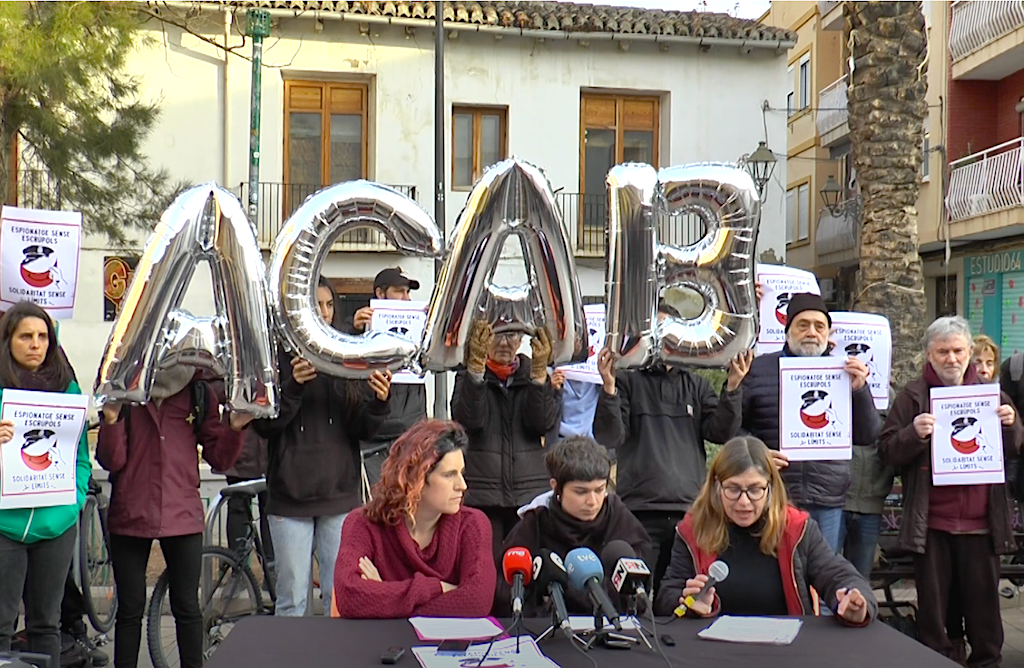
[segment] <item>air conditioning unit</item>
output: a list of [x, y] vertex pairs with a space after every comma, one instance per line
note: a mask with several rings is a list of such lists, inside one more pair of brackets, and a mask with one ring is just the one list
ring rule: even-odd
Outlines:
[[822, 299], [827, 302], [835, 302], [835, 281], [831, 278], [824, 278], [818, 280]]

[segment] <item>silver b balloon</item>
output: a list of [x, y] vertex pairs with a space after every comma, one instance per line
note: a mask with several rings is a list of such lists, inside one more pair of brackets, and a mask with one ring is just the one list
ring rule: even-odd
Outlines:
[[[475, 185], [459, 218], [432, 298], [421, 348], [421, 364], [425, 370], [440, 371], [455, 368], [463, 363], [466, 340], [473, 320], [484, 319], [491, 323], [495, 331], [519, 330], [531, 335], [543, 326], [547, 328], [552, 340], [552, 363], [560, 364], [582, 361], [587, 357], [588, 344], [582, 300], [569, 236], [558, 210], [549, 184], [540, 169], [513, 157], [490, 167]], [[522, 246], [526, 284], [511, 286], [496, 286], [494, 278], [505, 241], [511, 235], [518, 236]]]
[[381, 231], [403, 254], [434, 258], [442, 252], [441, 234], [430, 216], [411, 199], [395, 190], [376, 183], [361, 180], [330, 186], [310, 196], [291, 216], [277, 238], [269, 269], [269, 296], [279, 332], [293, 353], [311, 362], [318, 371], [337, 377], [366, 378], [376, 369], [400, 370], [413, 361], [418, 350], [416, 343], [402, 336], [383, 331], [372, 331], [359, 336], [335, 330], [322, 319], [316, 305], [316, 290], [323, 264], [336, 236], [357, 227], [368, 226]]
[[[754, 254], [761, 203], [749, 173], [727, 164], [696, 164], [662, 169], [654, 184], [653, 169], [649, 165], [629, 164], [615, 167], [608, 173], [609, 221], [606, 346], [618, 355], [618, 368], [642, 368], [655, 357], [667, 362], [702, 367], [723, 367], [738, 353], [749, 349], [756, 339], [758, 323], [754, 289]], [[696, 215], [704, 222], [705, 234], [693, 243], [683, 247], [658, 243], [655, 220], [658, 213]], [[656, 311], [659, 296], [666, 288], [681, 288], [698, 296], [703, 308], [695, 318], [664, 317], [659, 324]]]
[[[277, 369], [266, 298], [265, 272], [255, 233], [235, 196], [212, 183], [192, 188], [181, 194], [165, 212], [140, 259], [101, 360], [95, 390], [98, 403], [109, 401], [139, 403], [147, 402], [155, 371], [178, 363], [207, 368], [226, 378], [228, 403], [234, 410], [251, 413], [259, 417], [274, 417], [277, 413]], [[197, 264], [206, 260], [210, 266], [216, 315], [211, 318], [197, 318], [179, 308]]]

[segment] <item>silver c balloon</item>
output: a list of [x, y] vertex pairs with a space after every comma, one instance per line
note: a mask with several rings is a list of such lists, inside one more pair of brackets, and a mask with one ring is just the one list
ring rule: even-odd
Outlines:
[[[265, 272], [255, 233], [235, 196], [212, 183], [192, 188], [181, 194], [166, 211], [143, 252], [102, 357], [95, 388], [97, 401], [147, 402], [155, 369], [181, 363], [212, 369], [215, 373], [226, 375], [228, 403], [234, 410], [251, 413], [259, 417], [274, 417], [277, 413], [277, 369], [266, 298]], [[206, 260], [210, 265], [216, 317], [199, 319], [178, 308], [198, 262]]]
[[[483, 317], [498, 331], [517, 329], [531, 334], [541, 327], [547, 327], [552, 340], [552, 363], [561, 364], [586, 360], [588, 345], [582, 301], [569, 236], [556, 206], [552, 190], [541, 170], [515, 157], [489, 167], [475, 185], [459, 218], [432, 298], [421, 348], [421, 363], [424, 369], [439, 371], [455, 368], [463, 363], [465, 343], [473, 320]], [[506, 239], [513, 234], [518, 236], [522, 244], [527, 283], [514, 286], [495, 286], [494, 277]]]
[[[747, 172], [726, 164], [700, 164], [663, 168], [653, 184], [653, 168], [647, 165], [631, 164], [615, 166], [608, 175], [609, 235], [607, 293], [607, 347], [618, 355], [618, 368], [637, 368], [649, 363], [655, 355], [666, 362], [702, 367], [724, 367], [736, 354], [750, 348], [757, 336], [757, 312], [754, 295], [754, 254], [760, 210], [756, 187]], [[667, 213], [693, 213], [704, 222], [705, 235], [685, 247], [657, 243], [656, 214], [660, 211]], [[695, 292], [703, 302], [702, 312], [694, 318], [666, 317], [658, 324], [656, 310], [660, 291], [673, 287]]]
[[346, 231], [363, 225], [378, 229], [404, 254], [432, 258], [442, 252], [440, 232], [428, 214], [411, 199], [392, 189], [376, 183], [360, 180], [331, 186], [312, 195], [292, 214], [277, 238], [269, 269], [269, 296], [279, 332], [294, 354], [310, 361], [318, 371], [337, 377], [364, 378], [377, 369], [399, 370], [413, 361], [418, 350], [416, 342], [389, 332], [373, 331], [360, 335], [352, 335], [336, 330], [323, 321], [316, 306], [316, 290], [323, 263], [335, 238]]

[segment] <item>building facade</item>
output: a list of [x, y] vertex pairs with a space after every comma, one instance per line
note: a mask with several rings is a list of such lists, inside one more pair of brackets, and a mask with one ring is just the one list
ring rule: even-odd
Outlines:
[[[475, 180], [487, 166], [514, 154], [544, 169], [571, 234], [583, 295], [600, 301], [605, 291], [606, 170], [619, 162], [646, 162], [658, 167], [707, 161], [732, 162], [752, 152], [761, 140], [784, 136], [786, 118], [762, 112], [765, 103], [779, 106], [793, 33], [724, 15], [623, 9], [549, 2], [481, 2], [446, 2], [445, 107], [446, 232], [450, 232]], [[434, 43], [432, 2], [357, 3], [272, 1], [251, 2], [162, 2], [145, 4], [147, 41], [129, 62], [149, 99], [160, 100], [161, 116], [146, 148], [153, 163], [194, 184], [213, 181], [247, 198], [250, 97], [250, 43], [244, 36], [246, 9], [257, 5], [270, 11], [272, 30], [263, 50], [258, 238], [266, 254], [290, 213], [310, 194], [331, 183], [363, 178], [398, 187], [433, 214], [434, 188]], [[101, 292], [113, 299], [125, 285], [133, 249], [112, 251], [103, 239], [89, 239], [82, 255], [81, 303], [74, 319], [62, 326], [63, 343], [81, 378], [91, 378], [111, 326], [103, 315]], [[339, 239], [323, 270], [342, 293], [343, 308], [351, 310], [368, 300], [374, 275], [383, 267], [399, 265], [423, 284], [414, 298], [429, 299], [434, 282], [433, 261], [403, 257], [376, 231], [356, 230]], [[765, 258], [782, 262], [786, 192], [771, 183], [765, 193], [758, 253]], [[664, 242], [691, 243], [703, 232], [698, 220], [664, 217], [659, 223]], [[184, 305], [198, 315], [212, 313], [204, 268], [200, 268]], [[519, 283], [518, 251], [510, 245], [496, 280]], [[786, 173], [783, 158], [776, 173]]]

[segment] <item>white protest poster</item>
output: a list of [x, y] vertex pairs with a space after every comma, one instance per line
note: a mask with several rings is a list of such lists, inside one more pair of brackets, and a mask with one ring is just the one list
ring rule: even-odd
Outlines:
[[584, 312], [587, 324], [589, 346], [588, 359], [584, 362], [560, 367], [567, 379], [602, 385], [603, 381], [599, 372], [597, 362], [599, 353], [604, 344], [606, 334], [605, 323], [605, 304], [600, 304], [584, 305]]
[[[373, 299], [370, 303], [373, 313], [370, 326], [371, 331], [387, 331], [411, 340], [419, 345], [425, 327], [427, 302], [422, 301], [389, 300]], [[394, 375], [392, 382], [400, 384], [425, 384], [425, 379], [410, 371], [400, 371]]]
[[852, 458], [852, 408], [850, 375], [844, 370], [845, 359], [830, 357], [781, 357], [780, 365], [780, 449], [792, 461], [831, 460], [848, 460]]
[[0, 447], [0, 509], [33, 508], [71, 504], [77, 502], [77, 454], [89, 404], [89, 396], [69, 394], [5, 389], [3, 393], [0, 418], [14, 422], [14, 438]]
[[869, 372], [867, 380], [876, 409], [887, 410], [889, 403], [889, 385], [892, 351], [892, 341], [890, 324], [886, 317], [873, 314], [854, 312], [831, 312], [833, 326], [831, 338], [836, 344], [831, 354], [844, 358], [853, 356], [865, 363]]
[[55, 319], [71, 319], [74, 315], [81, 242], [82, 218], [79, 212], [35, 210], [4, 206], [0, 212], [0, 308], [5, 310], [23, 300], [31, 301], [43, 308]]
[[999, 384], [987, 384], [930, 388], [930, 413], [936, 418], [932, 438], [932, 479], [935, 486], [1004, 483], [1005, 479], [1002, 442], [1002, 428], [997, 412], [1001, 399]]
[[760, 328], [756, 350], [757, 355], [779, 351], [785, 345], [785, 330], [788, 306], [792, 295], [800, 293], [821, 294], [815, 275], [803, 270], [780, 265], [757, 264], [757, 280], [762, 284], [763, 296], [760, 303]]

